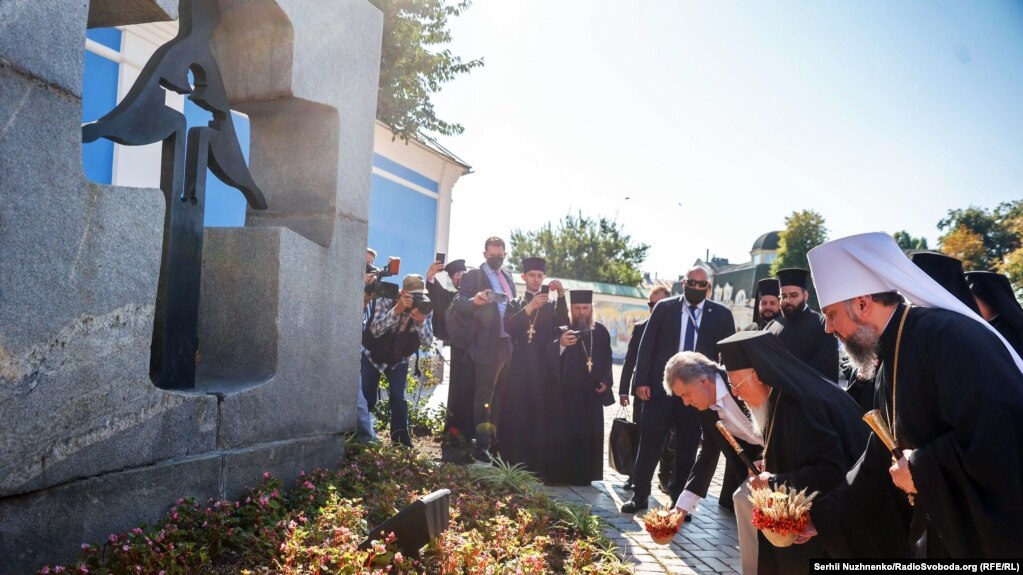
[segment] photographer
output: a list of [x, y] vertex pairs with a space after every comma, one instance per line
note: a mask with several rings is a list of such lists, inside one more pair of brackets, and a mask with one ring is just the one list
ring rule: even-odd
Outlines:
[[368, 305], [368, 323], [363, 335], [363, 352], [361, 364], [362, 387], [370, 412], [375, 408], [380, 375], [384, 374], [388, 383], [388, 393], [391, 416], [390, 428], [392, 441], [412, 448], [408, 425], [408, 409], [405, 397], [408, 371], [408, 358], [420, 348], [432, 344], [433, 336], [431, 324], [432, 304], [427, 296], [423, 276], [411, 274], [404, 278], [401, 292], [395, 293], [397, 286], [380, 281]]

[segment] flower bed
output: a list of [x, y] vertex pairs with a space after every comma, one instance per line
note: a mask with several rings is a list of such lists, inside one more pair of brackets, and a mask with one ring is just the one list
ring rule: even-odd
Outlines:
[[[600, 522], [585, 508], [558, 502], [535, 488], [536, 484], [522, 470], [507, 466], [477, 470], [430, 461], [414, 451], [377, 446], [351, 446], [348, 460], [337, 470], [317, 470], [300, 476], [294, 489], [285, 491], [280, 480], [264, 473], [262, 483], [238, 501], [210, 501], [203, 504], [192, 499], [178, 500], [160, 523], [113, 535], [98, 545], [83, 545], [80, 559], [73, 565], [44, 566], [38, 573], [140, 574], [172, 575], [189, 573], [371, 574], [526, 573], [613, 574], [629, 572], [602, 535]], [[410, 502], [441, 487], [451, 489], [451, 522], [448, 530], [424, 548], [419, 558], [403, 556], [395, 544], [393, 534], [375, 534], [373, 548], [361, 552], [357, 547], [367, 536], [368, 526], [377, 525]]]

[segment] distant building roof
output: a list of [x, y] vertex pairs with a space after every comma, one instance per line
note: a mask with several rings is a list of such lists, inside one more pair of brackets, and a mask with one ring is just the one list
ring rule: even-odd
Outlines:
[[759, 236], [750, 251], [767, 250], [776, 250], [779, 248], [780, 238], [780, 231], [772, 231]]

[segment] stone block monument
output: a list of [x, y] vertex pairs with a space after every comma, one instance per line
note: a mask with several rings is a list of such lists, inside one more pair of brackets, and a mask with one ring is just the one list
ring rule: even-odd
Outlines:
[[382, 17], [366, 0], [190, 0], [219, 7], [219, 21], [208, 42], [219, 69], [230, 107], [249, 116], [251, 127], [249, 172], [266, 204], [248, 209], [245, 227], [200, 230], [195, 261], [198, 301], [190, 300], [196, 319], [195, 337], [185, 338], [195, 354], [194, 375], [188, 385], [169, 385], [151, 365], [159, 350], [161, 314], [168, 323], [180, 320], [178, 311], [161, 312], [168, 300], [183, 297], [180, 290], [162, 288], [167, 246], [173, 241], [169, 214], [190, 196], [168, 184], [163, 190], [102, 185], [86, 181], [82, 166], [82, 74], [86, 28], [177, 19], [178, 0], [0, 1], [0, 316], [0, 573], [32, 572], [43, 562], [72, 559], [80, 545], [158, 518], [177, 497], [234, 497], [266, 471], [290, 480], [302, 470], [335, 465], [344, 452], [344, 433], [354, 428], [359, 375], [360, 323]]

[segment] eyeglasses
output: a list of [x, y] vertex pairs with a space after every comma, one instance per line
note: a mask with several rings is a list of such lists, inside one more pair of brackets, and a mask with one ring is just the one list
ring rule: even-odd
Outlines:
[[709, 285], [709, 281], [705, 280], [697, 280], [687, 279], [685, 282], [686, 287], [697, 288], [701, 288], [701, 289], [705, 288]]
[[729, 386], [733, 391], [737, 391], [737, 390], [748, 382], [754, 374], [756, 372], [751, 370], [749, 374], [740, 382], [736, 384], [729, 382]]

